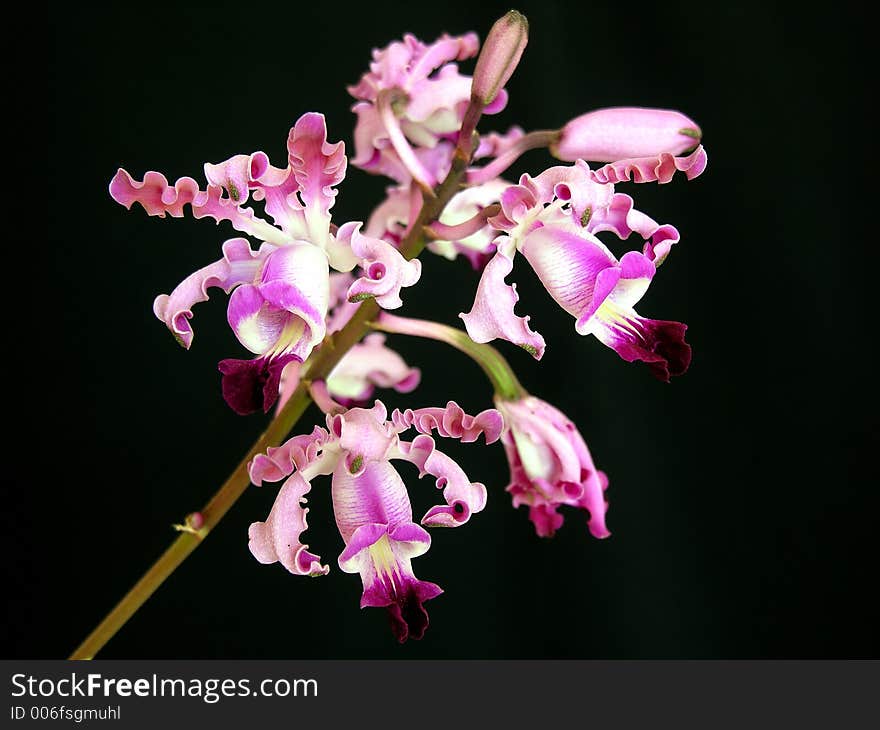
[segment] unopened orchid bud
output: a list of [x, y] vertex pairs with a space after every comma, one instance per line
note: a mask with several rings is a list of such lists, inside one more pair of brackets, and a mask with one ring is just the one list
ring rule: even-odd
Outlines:
[[472, 86], [472, 98], [481, 102], [483, 106], [487, 106], [493, 102], [500, 91], [510, 78], [517, 66], [528, 41], [528, 22], [525, 16], [515, 10], [511, 10], [495, 22], [488, 35], [476, 64]]
[[571, 161], [581, 159], [599, 162], [612, 162], [623, 159], [655, 156], [664, 153], [678, 155], [695, 147], [700, 141], [702, 134], [700, 128], [691, 119], [677, 111], [645, 108], [622, 107], [597, 110], [580, 116], [570, 121], [563, 127], [555, 144], [551, 145], [551, 153], [560, 160]]

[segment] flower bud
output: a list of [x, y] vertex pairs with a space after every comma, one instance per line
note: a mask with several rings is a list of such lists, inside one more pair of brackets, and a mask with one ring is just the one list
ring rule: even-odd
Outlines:
[[472, 98], [481, 102], [484, 107], [490, 105], [509, 79], [517, 66], [528, 41], [528, 22], [525, 16], [514, 9], [495, 22], [487, 37], [477, 61], [472, 84]]
[[559, 140], [551, 147], [551, 153], [560, 160], [571, 161], [581, 159], [599, 162], [612, 162], [624, 159], [656, 156], [662, 153], [678, 155], [695, 147], [701, 138], [701, 130], [691, 119], [677, 111], [643, 108], [622, 107], [597, 110], [580, 116], [568, 122], [560, 132]]

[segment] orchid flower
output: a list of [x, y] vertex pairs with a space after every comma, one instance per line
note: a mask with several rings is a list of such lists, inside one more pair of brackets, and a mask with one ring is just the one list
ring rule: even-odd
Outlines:
[[[496, 239], [496, 253], [484, 269], [471, 311], [461, 315], [470, 336], [478, 343], [500, 338], [518, 344], [540, 359], [546, 346], [543, 337], [528, 326], [528, 318], [513, 313], [518, 297], [514, 286], [503, 281], [511, 273], [516, 252], [521, 251], [555, 301], [576, 319], [576, 331], [581, 335], [593, 334], [628, 362], [639, 360], [648, 364], [655, 376], [664, 381], [685, 371], [690, 361], [690, 347], [684, 341], [685, 324], [642, 318], [633, 308], [646, 292], [657, 268], [680, 237], [673, 225], [661, 225], [633, 207], [632, 197], [614, 191], [614, 184], [601, 181], [584, 161], [578, 161], [575, 165], [552, 167], [534, 178], [526, 174], [501, 194], [501, 212], [488, 223], [504, 233]], [[629, 251], [619, 261], [595, 234], [608, 230], [623, 240], [635, 231], [645, 242], [642, 252]]]
[[[347, 89], [357, 101], [352, 108], [358, 119], [355, 131], [355, 156], [351, 163], [369, 172], [385, 175], [407, 186], [412, 179], [428, 190], [433, 187], [448, 171], [456, 141], [471, 94], [473, 78], [461, 74], [455, 61], [465, 60], [478, 54], [479, 42], [476, 34], [471, 33], [457, 37], [445, 35], [428, 45], [409, 34], [381, 49], [374, 49], [370, 69], [358, 83]], [[507, 93], [502, 89], [482, 112], [490, 114], [501, 111], [507, 103]]]
[[505, 428], [501, 438], [510, 467], [511, 481], [506, 490], [512, 495], [513, 507], [528, 506], [530, 518], [539, 537], [552, 537], [564, 522], [557, 510], [560, 506], [567, 505], [587, 510], [587, 526], [594, 537], [603, 538], [610, 535], [605, 523], [607, 504], [604, 494], [609, 482], [605, 473], [596, 469], [587, 445], [575, 426], [562, 412], [539, 398], [527, 395], [515, 400], [496, 398], [495, 405], [504, 418]]
[[[471, 482], [455, 461], [436, 449], [431, 433], [472, 443], [482, 434], [487, 444], [499, 439], [503, 422], [499, 413], [492, 409], [470, 417], [452, 401], [444, 408], [395, 411], [388, 420], [386, 406], [377, 400], [371, 409], [357, 408], [327, 415], [326, 428], [315, 427], [311, 434], [295, 437], [251, 461], [249, 473], [254, 484], [285, 479], [266, 521], [253, 523], [249, 530], [249, 548], [259, 563], [279, 562], [294, 575], [325, 575], [330, 569], [301, 542], [301, 535], [307, 528], [305, 500], [315, 477], [332, 474], [332, 498], [336, 524], [346, 546], [336, 561], [343, 572], [360, 574], [363, 586], [361, 607], [386, 607], [393, 632], [399, 641], [422, 638], [429, 619], [423, 604], [443, 592], [437, 585], [416, 579], [410, 561], [428, 550], [432, 539], [423, 526], [458, 527], [486, 505], [486, 490], [483, 484]], [[431, 474], [444, 494], [445, 504], [430, 508], [419, 525], [413, 522], [412, 509], [406, 487], [391, 460], [407, 461], [418, 467], [420, 476]], [[412, 441], [402, 441], [398, 435], [412, 428], [419, 433]]]
[[[223, 258], [191, 274], [168, 295], [161, 295], [154, 301], [155, 316], [164, 321], [181, 345], [188, 349], [193, 341], [192, 306], [208, 299], [208, 288], [218, 287], [230, 294], [227, 319], [239, 342], [257, 357], [249, 360], [225, 359], [219, 363], [224, 399], [240, 414], [269, 409], [277, 398], [282, 369], [290, 362], [303, 362], [326, 335], [330, 268], [347, 272], [359, 264], [365, 274], [351, 283], [350, 297], [375, 297], [381, 306], [400, 306], [399, 290], [418, 281], [421, 264], [407, 261], [391, 245], [359, 234], [359, 223], [347, 223], [334, 234], [330, 213], [339, 183], [345, 178], [346, 162], [343, 143], [328, 144], [324, 116], [313, 112], [300, 117], [287, 138], [288, 159], [286, 168], [273, 167], [264, 152], [235, 156], [221, 163], [204, 165], [208, 186], [202, 191], [195, 180], [185, 176], [171, 186], [162, 174], [149, 171], [139, 183], [121, 168], [109, 185], [112, 198], [128, 208], [138, 201], [149, 215], [181, 217], [188, 204], [194, 217], [224, 220], [261, 242], [256, 252], [245, 238], [232, 238], [223, 244]], [[264, 203], [266, 213], [275, 225], [256, 216], [252, 208], [244, 207], [249, 198]]]

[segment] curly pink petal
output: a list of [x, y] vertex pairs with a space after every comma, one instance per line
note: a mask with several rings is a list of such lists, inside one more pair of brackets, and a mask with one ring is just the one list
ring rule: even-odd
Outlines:
[[591, 172], [592, 179], [600, 183], [616, 183], [630, 181], [637, 183], [653, 182], [668, 183], [677, 171], [683, 172], [688, 180], [694, 179], [704, 171], [707, 165], [707, 154], [701, 144], [695, 151], [685, 157], [675, 157], [667, 152], [654, 157], [624, 159], [611, 163]]
[[504, 279], [513, 269], [513, 260], [499, 247], [495, 255], [486, 266], [481, 277], [471, 311], [459, 315], [464, 322], [469, 336], [476, 342], [483, 343], [499, 338], [514, 343], [529, 352], [536, 359], [540, 360], [545, 350], [545, 342], [543, 337], [528, 326], [529, 316], [520, 317], [513, 312], [519, 297], [516, 291], [516, 286], [506, 284]]
[[396, 408], [390, 417], [398, 433], [413, 428], [421, 434], [430, 434], [435, 431], [442, 437], [458, 439], [463, 442], [475, 442], [482, 433], [486, 444], [490, 444], [498, 440], [504, 425], [502, 415], [496, 409], [487, 409], [474, 416], [467, 414], [455, 401], [449, 401], [444, 409], [439, 407], [400, 410]]
[[400, 290], [404, 287], [412, 286], [419, 280], [421, 273], [421, 262], [417, 259], [408, 261], [389, 243], [360, 233], [360, 223], [354, 222], [343, 225], [337, 233], [337, 239], [349, 242], [355, 255], [360, 258], [364, 275], [357, 279], [348, 290], [348, 301], [358, 301], [369, 298], [375, 298], [378, 304], [386, 310], [401, 307]]
[[420, 523], [427, 526], [456, 527], [466, 523], [472, 514], [483, 510], [487, 500], [487, 490], [483, 484], [476, 482], [472, 483], [458, 464], [448, 456], [436, 450], [434, 439], [426, 435], [419, 435], [411, 442], [399, 442], [399, 458], [406, 460], [417, 466], [420, 472], [420, 478], [427, 474], [436, 477], [437, 488], [442, 489], [446, 505], [439, 505], [431, 508], [424, 516]]
[[325, 445], [332, 440], [330, 434], [323, 428], [315, 426], [311, 434], [298, 435], [289, 439], [280, 447], [269, 447], [266, 454], [257, 454], [248, 466], [249, 477], [254, 485], [260, 486], [266, 481], [272, 482], [279, 481], [297, 470], [304, 470], [317, 461]]
[[310, 491], [311, 485], [300, 474], [294, 474], [280, 489], [266, 522], [253, 522], [249, 529], [249, 549], [258, 561], [265, 564], [280, 562], [290, 572], [297, 575], [308, 575], [312, 576], [325, 575], [329, 570], [329, 566], [321, 566], [320, 557], [309, 552], [308, 546], [300, 542], [300, 534], [308, 529], [306, 515], [310, 511], [302, 506], [306, 501], [305, 494]]
[[235, 238], [226, 241], [223, 245], [223, 258], [193, 273], [177, 286], [170, 295], [162, 294], [155, 299], [153, 309], [156, 316], [166, 324], [180, 344], [188, 350], [191, 345], [194, 334], [189, 320], [193, 317], [192, 308], [195, 304], [209, 299], [208, 289], [212, 287], [222, 288], [227, 293], [234, 287], [244, 282], [252, 281], [258, 273], [263, 261], [275, 248], [269, 244], [263, 244], [258, 252], [252, 251], [249, 242], [242, 238]]

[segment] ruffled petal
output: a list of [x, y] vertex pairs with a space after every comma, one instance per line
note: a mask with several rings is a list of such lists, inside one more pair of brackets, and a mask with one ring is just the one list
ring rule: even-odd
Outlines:
[[401, 411], [397, 409], [392, 413], [391, 420], [397, 433], [413, 428], [420, 433], [428, 435], [435, 431], [442, 437], [458, 439], [463, 442], [475, 442], [482, 433], [486, 444], [491, 444], [499, 439], [504, 423], [501, 414], [496, 409], [486, 409], [475, 416], [467, 415], [455, 401], [449, 401], [445, 408], [423, 408], [414, 410], [408, 409]]
[[298, 473], [291, 476], [280, 489], [266, 522], [253, 522], [249, 529], [249, 549], [258, 561], [265, 564], [280, 562], [289, 571], [294, 574], [315, 576], [324, 575], [329, 571], [329, 566], [321, 566], [320, 557], [309, 552], [308, 545], [300, 543], [300, 534], [308, 529], [306, 517], [309, 510], [301, 505], [306, 503], [305, 494], [310, 491], [311, 485]]
[[158, 296], [154, 302], [153, 309], [156, 316], [163, 321], [181, 345], [189, 350], [194, 334], [189, 320], [193, 317], [192, 308], [194, 304], [208, 300], [208, 287], [219, 287], [228, 293], [232, 288], [241, 283], [251, 281], [255, 278], [263, 261], [275, 247], [264, 243], [258, 252], [253, 252], [248, 241], [242, 238], [233, 238], [223, 244], [223, 258], [193, 273], [177, 286], [170, 295], [163, 294]]
[[327, 143], [327, 131], [324, 116], [318, 113], [307, 113], [300, 117], [290, 132], [287, 145], [290, 165], [299, 188], [299, 195], [305, 206], [305, 214], [312, 242], [323, 247], [328, 244], [330, 219], [329, 210], [333, 205], [336, 194], [335, 186], [341, 182], [345, 175], [347, 160], [343, 141], [333, 144]]
[[316, 425], [311, 434], [298, 435], [289, 439], [280, 447], [269, 447], [266, 454], [257, 454], [250, 463], [248, 469], [250, 478], [253, 484], [260, 486], [265, 482], [276, 482], [296, 471], [303, 471], [317, 462], [327, 444], [333, 440], [328, 431]]
[[707, 154], [701, 144], [695, 151], [684, 157], [675, 157], [671, 154], [664, 153], [654, 157], [633, 158], [616, 161], [591, 172], [592, 179], [600, 183], [616, 183], [630, 181], [637, 183], [653, 182], [668, 183], [673, 177], [676, 171], [684, 172], [689, 181], [703, 173], [707, 165]]
[[536, 359], [540, 360], [545, 350], [545, 340], [539, 333], [532, 331], [528, 325], [529, 316], [521, 317], [514, 314], [514, 307], [519, 298], [516, 292], [516, 285], [507, 285], [504, 280], [513, 270], [513, 260], [499, 247], [495, 255], [486, 266], [479, 282], [473, 306], [470, 312], [459, 315], [464, 322], [469, 336], [476, 342], [485, 343], [497, 338], [506, 340], [523, 348]]
[[617, 193], [607, 208], [598, 210], [592, 214], [586, 227], [589, 232], [611, 231], [624, 241], [633, 231], [645, 240], [643, 254], [657, 266], [663, 262], [673, 246], [680, 240], [679, 232], [674, 226], [667, 224], [661, 225], [645, 214], [635, 209], [633, 199], [625, 194]]
[[190, 205], [194, 218], [210, 217], [219, 222], [227, 219], [235, 229], [272, 243], [281, 244], [287, 241], [284, 233], [267, 222], [255, 217], [252, 209], [241, 207], [235, 200], [223, 196], [224, 188], [210, 184], [204, 192], [192, 177], [181, 177], [172, 187], [161, 173], [150, 171], [145, 174], [143, 181], [137, 181], [126, 171], [120, 168], [110, 183], [109, 191], [114, 200], [129, 209], [135, 202], [139, 203], [149, 215], [163, 217], [167, 214], [173, 217], [183, 217], [185, 205]]
[[397, 436], [391, 424], [386, 421], [387, 411], [384, 405], [377, 399], [372, 409], [360, 408], [352, 408], [342, 414], [328, 415], [327, 422], [329, 431], [338, 438], [341, 448], [347, 452], [346, 463], [352, 474], [360, 473], [369, 462], [379, 462], [387, 460], [387, 456], [397, 441]]
[[407, 261], [393, 246], [382, 240], [366, 236], [360, 233], [360, 223], [354, 222], [343, 225], [338, 231], [337, 239], [349, 241], [353, 252], [362, 260], [360, 264], [365, 273], [352, 284], [348, 291], [348, 301], [359, 301], [370, 298], [375, 298], [378, 304], [385, 309], [393, 309], [401, 306], [400, 290], [404, 287], [412, 286], [419, 280], [421, 273], [421, 262], [417, 259]]
[[419, 468], [420, 478], [427, 474], [435, 475], [437, 487], [442, 490], [446, 505], [435, 506], [426, 513], [421, 522], [425, 526], [457, 527], [468, 521], [471, 514], [481, 511], [486, 506], [487, 494], [484, 484], [470, 482], [466, 475], [454, 460], [436, 449], [434, 439], [426, 435], [419, 435], [411, 443], [400, 442], [397, 457], [411, 462]]

